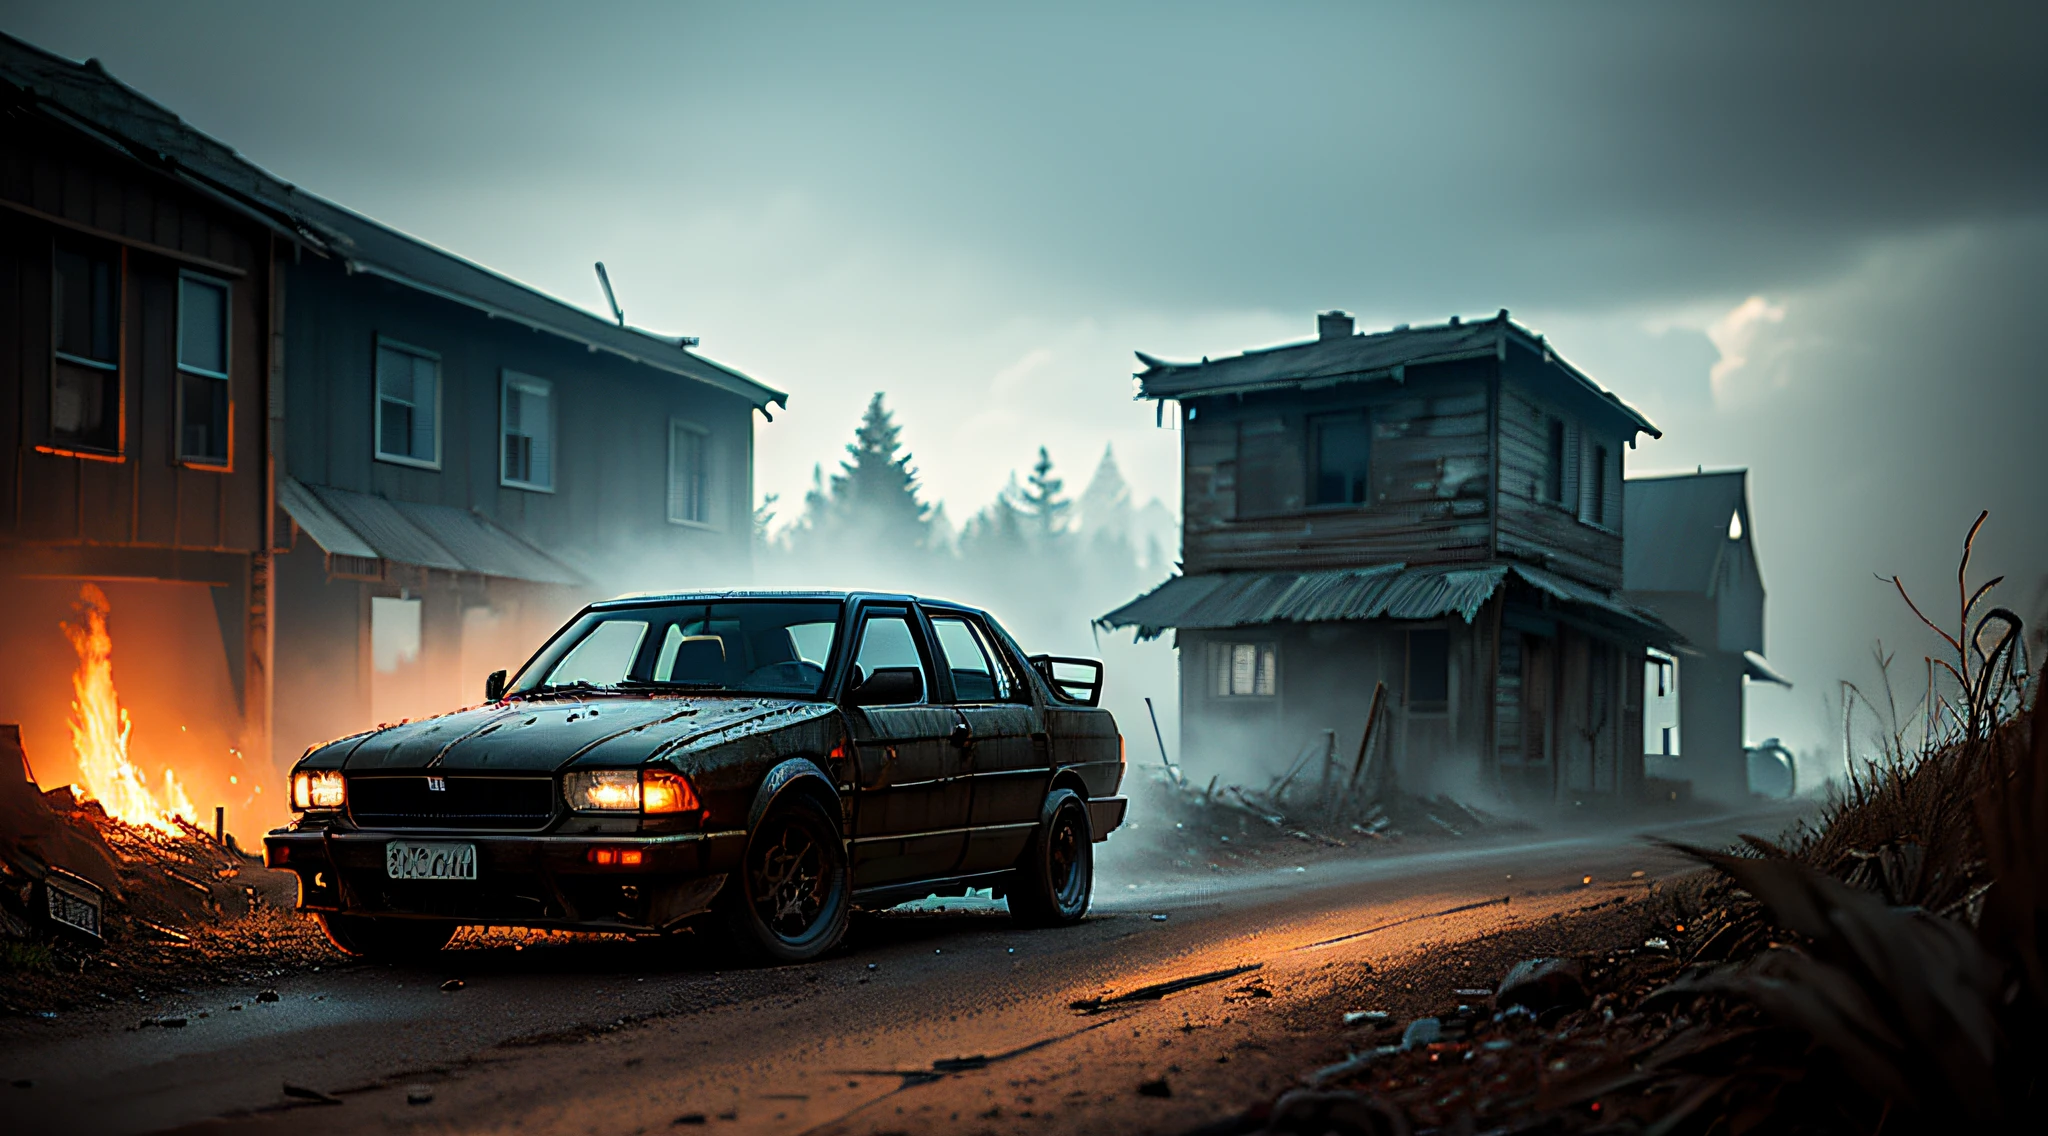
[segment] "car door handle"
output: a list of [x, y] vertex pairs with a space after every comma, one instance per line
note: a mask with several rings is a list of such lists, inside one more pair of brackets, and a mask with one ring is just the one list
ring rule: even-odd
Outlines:
[[950, 741], [955, 747], [964, 748], [968, 746], [973, 739], [971, 730], [968, 724], [964, 722], [954, 724], [950, 734]]

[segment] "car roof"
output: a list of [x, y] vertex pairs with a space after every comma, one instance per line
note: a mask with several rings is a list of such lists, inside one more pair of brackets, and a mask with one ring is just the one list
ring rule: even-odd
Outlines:
[[767, 590], [730, 589], [711, 591], [633, 593], [593, 603], [589, 607], [594, 610], [611, 610], [671, 603], [728, 600], [822, 600], [842, 603], [876, 601], [911, 603], [979, 613], [979, 609], [952, 601], [903, 593], [820, 590]]

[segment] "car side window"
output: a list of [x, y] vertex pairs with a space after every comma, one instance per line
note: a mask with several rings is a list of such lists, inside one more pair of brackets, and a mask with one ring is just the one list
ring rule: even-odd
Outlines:
[[863, 624], [860, 641], [855, 657], [850, 686], [858, 686], [877, 671], [907, 669], [917, 672], [924, 691], [929, 692], [933, 687], [926, 671], [906, 614], [871, 614]]
[[1007, 701], [1012, 697], [1013, 687], [1006, 669], [999, 664], [979, 628], [964, 618], [949, 616], [933, 617], [932, 624], [942, 660], [950, 675], [957, 701], [966, 702]]

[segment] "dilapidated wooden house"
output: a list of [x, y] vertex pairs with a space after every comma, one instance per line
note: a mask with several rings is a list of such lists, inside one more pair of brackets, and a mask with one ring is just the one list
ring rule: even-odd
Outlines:
[[1744, 734], [1746, 682], [1755, 681], [1791, 686], [1763, 657], [1765, 591], [1755, 551], [1746, 469], [1632, 479], [1625, 484], [1624, 513], [1629, 532], [1624, 575], [1625, 596], [1684, 635], [1689, 649], [1669, 660], [1674, 671], [1657, 684], [1675, 699], [1674, 727], [1669, 734], [1645, 736], [1652, 774], [1687, 783], [1697, 794], [1724, 800], [1745, 800], [1749, 792]]
[[1272, 769], [1329, 729], [1347, 754], [1360, 746], [1374, 684], [1387, 684], [1389, 712], [1379, 731], [1403, 789], [1485, 799], [1572, 803], [1635, 799], [1642, 779], [1641, 683], [1648, 648], [1676, 646], [1669, 627], [1623, 600], [1623, 452], [1656, 427], [1502, 312], [1495, 319], [1358, 334], [1346, 313], [1323, 313], [1316, 340], [1183, 365], [1139, 354], [1141, 395], [1174, 407], [1183, 431], [1183, 571], [1098, 622], [1148, 637], [1175, 631], [1181, 663], [1181, 754], [1190, 771], [1248, 775], [1247, 762]]

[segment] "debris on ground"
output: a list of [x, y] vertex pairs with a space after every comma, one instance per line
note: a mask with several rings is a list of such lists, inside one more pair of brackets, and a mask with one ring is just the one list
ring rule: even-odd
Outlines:
[[267, 870], [259, 857], [186, 822], [175, 835], [113, 819], [97, 802], [78, 798], [68, 786], [42, 792], [28, 777], [11, 727], [0, 727], [0, 796], [0, 1014], [36, 1015], [129, 998], [196, 982], [245, 983], [291, 970], [342, 960], [314, 921], [295, 912], [296, 881], [292, 874]]

